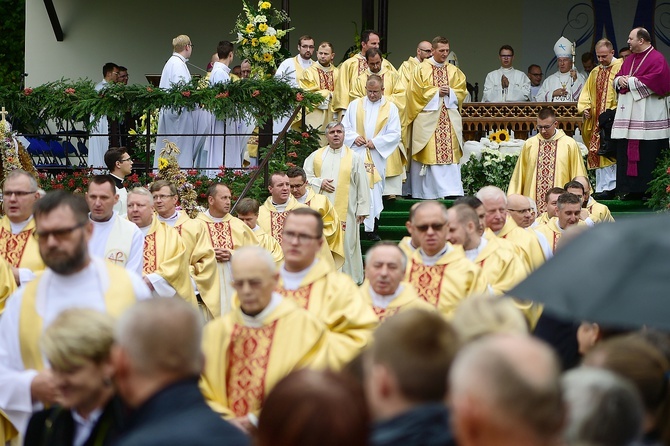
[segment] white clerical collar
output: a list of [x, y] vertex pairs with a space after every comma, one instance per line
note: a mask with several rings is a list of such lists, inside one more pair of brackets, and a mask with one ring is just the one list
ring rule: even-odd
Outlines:
[[302, 281], [308, 274], [312, 268], [317, 263], [318, 259], [315, 258], [313, 262], [308, 267], [301, 271], [295, 272], [290, 272], [285, 269], [285, 264], [280, 268], [279, 272], [283, 282], [283, 288], [292, 291], [298, 289]]
[[179, 218], [179, 214], [180, 215], [178, 210], [175, 210], [174, 214], [172, 216], [165, 218], [161, 217], [158, 213], [157, 216], [158, 220], [167, 224], [173, 227], [176, 223]]
[[305, 204], [306, 203], [308, 194], [307, 191], [306, 191], [304, 195], [300, 197], [297, 197], [297, 199], [294, 195], [294, 199], [295, 197], [297, 201], [303, 204]]
[[96, 408], [89, 414], [87, 418], [85, 418], [81, 415], [75, 410], [73, 409], [71, 412], [74, 421], [79, 425], [85, 426], [88, 425], [94, 425], [102, 414], [104, 408]]
[[325, 154], [325, 153], [329, 152], [339, 156], [342, 157], [344, 156], [344, 150], [342, 150], [344, 147], [344, 145], [337, 149], [331, 148], [333, 147], [327, 146], [327, 149], [329, 150], [324, 151], [324, 156]]
[[419, 252], [422, 258], [423, 263], [428, 266], [432, 266], [436, 264], [438, 260], [448, 252], [450, 248], [450, 244], [446, 244], [442, 250], [436, 254], [432, 256], [427, 255], [422, 248], [419, 248]]
[[269, 303], [261, 312], [254, 316], [247, 315], [240, 309], [244, 325], [248, 327], [255, 328], [260, 328], [264, 325], [263, 323], [264, 319], [276, 309], [281, 302], [283, 298], [279, 293], [273, 292]]
[[601, 64], [602, 69], [603, 68], [607, 68], [613, 65], [618, 59], [619, 58], [613, 57], [609, 65], [605, 65]]
[[374, 291], [371, 285], [369, 286], [369, 290], [373, 303], [374, 307], [382, 308], [386, 309], [391, 302], [402, 293], [404, 287], [401, 283], [394, 293], [390, 295], [380, 295]]
[[260, 230], [260, 226], [259, 226], [256, 224], [257, 225], [250, 229], [254, 232], [256, 232]]
[[514, 71], [513, 67], [506, 68], [501, 66], [500, 69], [500, 70], [509, 72]]
[[320, 68], [324, 70], [322, 71], [328, 71], [331, 67], [332, 69], [333, 64], [332, 62], [327, 66], [325, 66], [319, 62], [317, 61], [313, 63], [315, 64], [317, 68]]
[[218, 223], [218, 222], [222, 222], [225, 217], [225, 214], [224, 217], [215, 217], [211, 215], [209, 210], [208, 208], [205, 212], [205, 215], [215, 222]]
[[436, 61], [435, 61], [434, 57], [431, 57], [430, 59], [435, 65], [439, 67], [442, 67], [446, 64], [444, 63], [439, 63]]
[[17, 234], [23, 231], [24, 228], [26, 227], [33, 217], [32, 214], [27, 220], [16, 223], [15, 223], [10, 220], [10, 225], [12, 233], [13, 234]]
[[92, 219], [91, 217], [91, 213], [89, 211], [89, 220], [96, 226], [107, 226], [112, 224], [117, 216], [118, 216], [118, 212], [117, 211], [113, 211], [112, 215], [108, 220], [104, 221], [97, 221]]
[[483, 250], [486, 246], [488, 242], [484, 237], [480, 237], [480, 244], [476, 247], [470, 250], [465, 250], [465, 257], [474, 262], [478, 256]]
[[314, 62], [312, 59], [305, 59], [298, 55], [298, 60], [300, 64], [303, 68], [307, 68], [311, 66]]
[[414, 59], [419, 63], [423, 62], [421, 60], [420, 61], [418, 57], [414, 56]]
[[379, 107], [383, 104], [384, 98], [382, 97], [377, 101], [376, 102], [372, 102], [367, 96], [363, 97], [366, 102], [365, 108], [372, 107]]
[[557, 229], [558, 229], [560, 233], [562, 233], [566, 230], [565, 229], [561, 227], [559, 222], [558, 217], [555, 222], [555, 225]]
[[273, 201], [272, 200], [272, 205], [276, 208], [278, 212], [285, 212], [289, 202], [289, 200], [286, 201], [286, 202], [282, 204], [278, 204]]
[[144, 236], [146, 236], [151, 228], [152, 225], [150, 224], [147, 226], [143, 227], [139, 227], [139, 228], [142, 232]]

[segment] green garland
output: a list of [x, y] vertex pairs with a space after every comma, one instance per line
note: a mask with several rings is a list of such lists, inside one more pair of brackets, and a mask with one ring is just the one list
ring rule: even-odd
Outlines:
[[126, 85], [119, 83], [111, 84], [99, 92], [95, 91], [93, 82], [87, 79], [72, 81], [64, 79], [19, 91], [10, 87], [0, 87], [0, 106], [4, 106], [10, 113], [18, 131], [26, 133], [37, 132], [47, 121], [55, 121], [59, 126], [68, 121], [82, 124], [89, 131], [100, 117], [107, 116], [112, 119], [119, 119], [128, 112], [134, 115], [142, 115], [147, 111], [165, 107], [190, 110], [200, 107], [210, 111], [219, 119], [251, 120], [262, 126], [269, 117], [289, 114], [298, 106], [303, 105], [311, 112], [323, 99], [320, 94], [305, 92], [273, 78], [263, 80], [248, 79], [222, 84], [209, 88], [201, 88], [198, 80], [183, 84], [177, 84], [166, 90], [147, 85]]

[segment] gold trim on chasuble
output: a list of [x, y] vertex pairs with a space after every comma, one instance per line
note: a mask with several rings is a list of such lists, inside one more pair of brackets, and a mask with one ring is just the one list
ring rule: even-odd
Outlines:
[[599, 115], [605, 111], [607, 104], [609, 77], [611, 66], [606, 68], [601, 68], [596, 79], [596, 110], [592, 111], [595, 116], [595, 122], [588, 149], [587, 162], [589, 168], [596, 168], [600, 167], [600, 157], [597, 153], [600, 147], [600, 134]]
[[546, 203], [544, 199], [548, 190], [552, 188], [554, 184], [556, 160], [556, 154], [558, 145], [558, 141], [554, 140], [544, 140], [540, 139], [537, 162], [536, 187], [537, 206], [540, 213], [546, 211]]
[[412, 260], [411, 270], [409, 276], [409, 282], [414, 286], [417, 293], [422, 299], [434, 306], [437, 307], [439, 300], [444, 271], [448, 265], [439, 265], [429, 266]]
[[284, 298], [288, 298], [292, 300], [299, 306], [304, 309], [308, 309], [309, 305], [309, 301], [313, 284], [309, 284], [309, 285], [299, 288], [296, 290], [289, 290], [282, 288], [278, 288], [276, 291], [281, 294]]
[[207, 222], [208, 231], [210, 236], [210, 239], [214, 248], [222, 248], [230, 250], [234, 250], [234, 246], [231, 228], [229, 222]]
[[270, 224], [271, 226], [271, 236], [277, 240], [281, 245], [283, 237], [283, 229], [285, 221], [289, 212], [270, 212], [270, 216], [271, 220]]
[[333, 70], [327, 71], [322, 70], [317, 68], [316, 70], [319, 76], [319, 85], [320, 89], [325, 89], [330, 91], [334, 91], [334, 83]]
[[150, 274], [156, 271], [157, 267], [157, 259], [156, 236], [156, 232], [146, 235], [144, 239], [143, 260], [143, 273], [146, 275]]
[[[359, 55], [357, 58], [358, 58], [358, 70], [357, 72], [359, 76], [366, 70], [368, 69], [368, 67], [367, 60]], [[353, 78], [352, 81], [354, 80]]]
[[0, 228], [0, 251], [9, 264], [14, 267], [18, 268], [29, 239], [33, 233], [33, 229], [23, 231], [18, 234], [12, 234], [12, 232], [5, 229], [6, 228]]
[[[452, 126], [448, 114], [448, 110], [442, 97], [440, 99], [440, 111], [438, 119], [438, 123], [435, 132], [436, 164], [454, 164], [452, 133]], [[433, 65], [433, 85], [439, 87], [449, 85], [447, 66], [440, 67]]]
[[270, 325], [258, 328], [248, 327], [236, 324], [234, 327], [228, 351], [228, 361], [226, 377], [226, 389], [229, 406], [237, 417], [242, 416], [259, 409], [262, 405], [265, 395], [265, 379], [277, 322], [276, 320]]
[[557, 233], [559, 232], [552, 231], [553, 233], [553, 239], [552, 250], [554, 253], [556, 252], [557, 244], [560, 239], [562, 235], [562, 233]]
[[402, 307], [390, 308], [385, 308], [373, 306], [373, 310], [379, 319], [380, 322], [383, 322], [388, 318], [396, 314], [401, 308]]

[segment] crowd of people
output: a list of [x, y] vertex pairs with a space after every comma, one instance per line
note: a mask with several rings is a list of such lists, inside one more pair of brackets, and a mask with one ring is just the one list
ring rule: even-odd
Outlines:
[[[314, 50], [314, 39], [304, 35], [299, 42], [300, 54], [279, 66], [284, 78], [325, 82], [326, 107], [315, 111], [324, 121], [325, 146], [311, 154], [302, 166], [270, 173], [267, 200], [242, 199], [231, 214], [232, 194], [227, 184], [213, 182], [207, 192], [207, 208], [192, 217], [180, 208], [176, 185], [165, 179], [126, 191], [122, 182], [133, 166], [127, 149], [112, 147], [103, 154], [108, 173], [92, 176], [84, 197], [59, 190], [42, 195], [32, 174], [18, 169], [8, 174], [2, 187], [4, 215], [0, 224], [0, 443], [39, 445], [255, 444], [260, 445], [467, 445], [670, 445], [670, 338], [662, 332], [605, 326], [596, 321], [557, 320], [538, 304], [505, 295], [588, 227], [613, 220], [608, 208], [594, 199], [577, 143], [558, 128], [554, 110], [545, 107], [538, 113], [537, 134], [525, 143], [507, 192], [488, 185], [472, 196], [463, 196], [458, 165], [461, 144], [458, 109], [466, 94], [464, 74], [449, 61], [449, 42], [441, 37], [419, 44], [416, 55], [397, 73], [378, 50], [379, 35], [363, 32], [363, 50], [333, 71], [325, 61], [333, 46], [320, 44], [317, 63], [306, 63]], [[646, 61], [657, 63], [643, 31], [630, 33], [633, 69], [622, 76], [611, 69], [613, 50], [604, 40], [595, 45], [599, 62], [579, 95], [584, 96], [593, 77], [596, 85], [582, 111], [599, 116], [616, 82], [620, 101], [633, 108], [655, 97], [659, 74], [645, 78]], [[408, 178], [417, 201], [407, 214], [407, 236], [397, 244], [378, 240], [376, 232], [386, 187], [403, 188], [404, 154], [412, 154]], [[634, 133], [624, 135], [627, 171], [643, 170], [647, 144]], [[180, 72], [193, 47], [187, 36], [179, 36], [163, 75]], [[209, 81], [229, 82], [232, 45], [222, 41]], [[501, 47], [501, 91], [512, 99], [516, 76], [508, 72], [513, 49]], [[184, 114], [163, 109], [159, 125], [183, 125]], [[369, 239], [378, 241], [362, 258], [359, 225]], [[615, 117], [611, 138], [625, 129], [621, 119]], [[449, 209], [438, 199], [447, 195], [457, 198]], [[192, 161], [204, 152], [194, 147], [186, 152]], [[645, 112], [650, 119], [660, 110], [651, 104]]]

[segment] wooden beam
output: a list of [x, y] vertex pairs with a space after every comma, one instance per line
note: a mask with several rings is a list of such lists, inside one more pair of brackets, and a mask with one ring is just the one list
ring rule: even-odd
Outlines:
[[387, 53], [388, 37], [388, 22], [389, 4], [388, 0], [378, 0], [378, 23], [377, 30], [379, 34], [380, 40], [380, 49], [383, 53]]
[[62, 42], [64, 39], [64, 34], [59, 21], [58, 16], [53, 3], [53, 0], [44, 0], [44, 2], [47, 12], [50, 21], [57, 41]]

